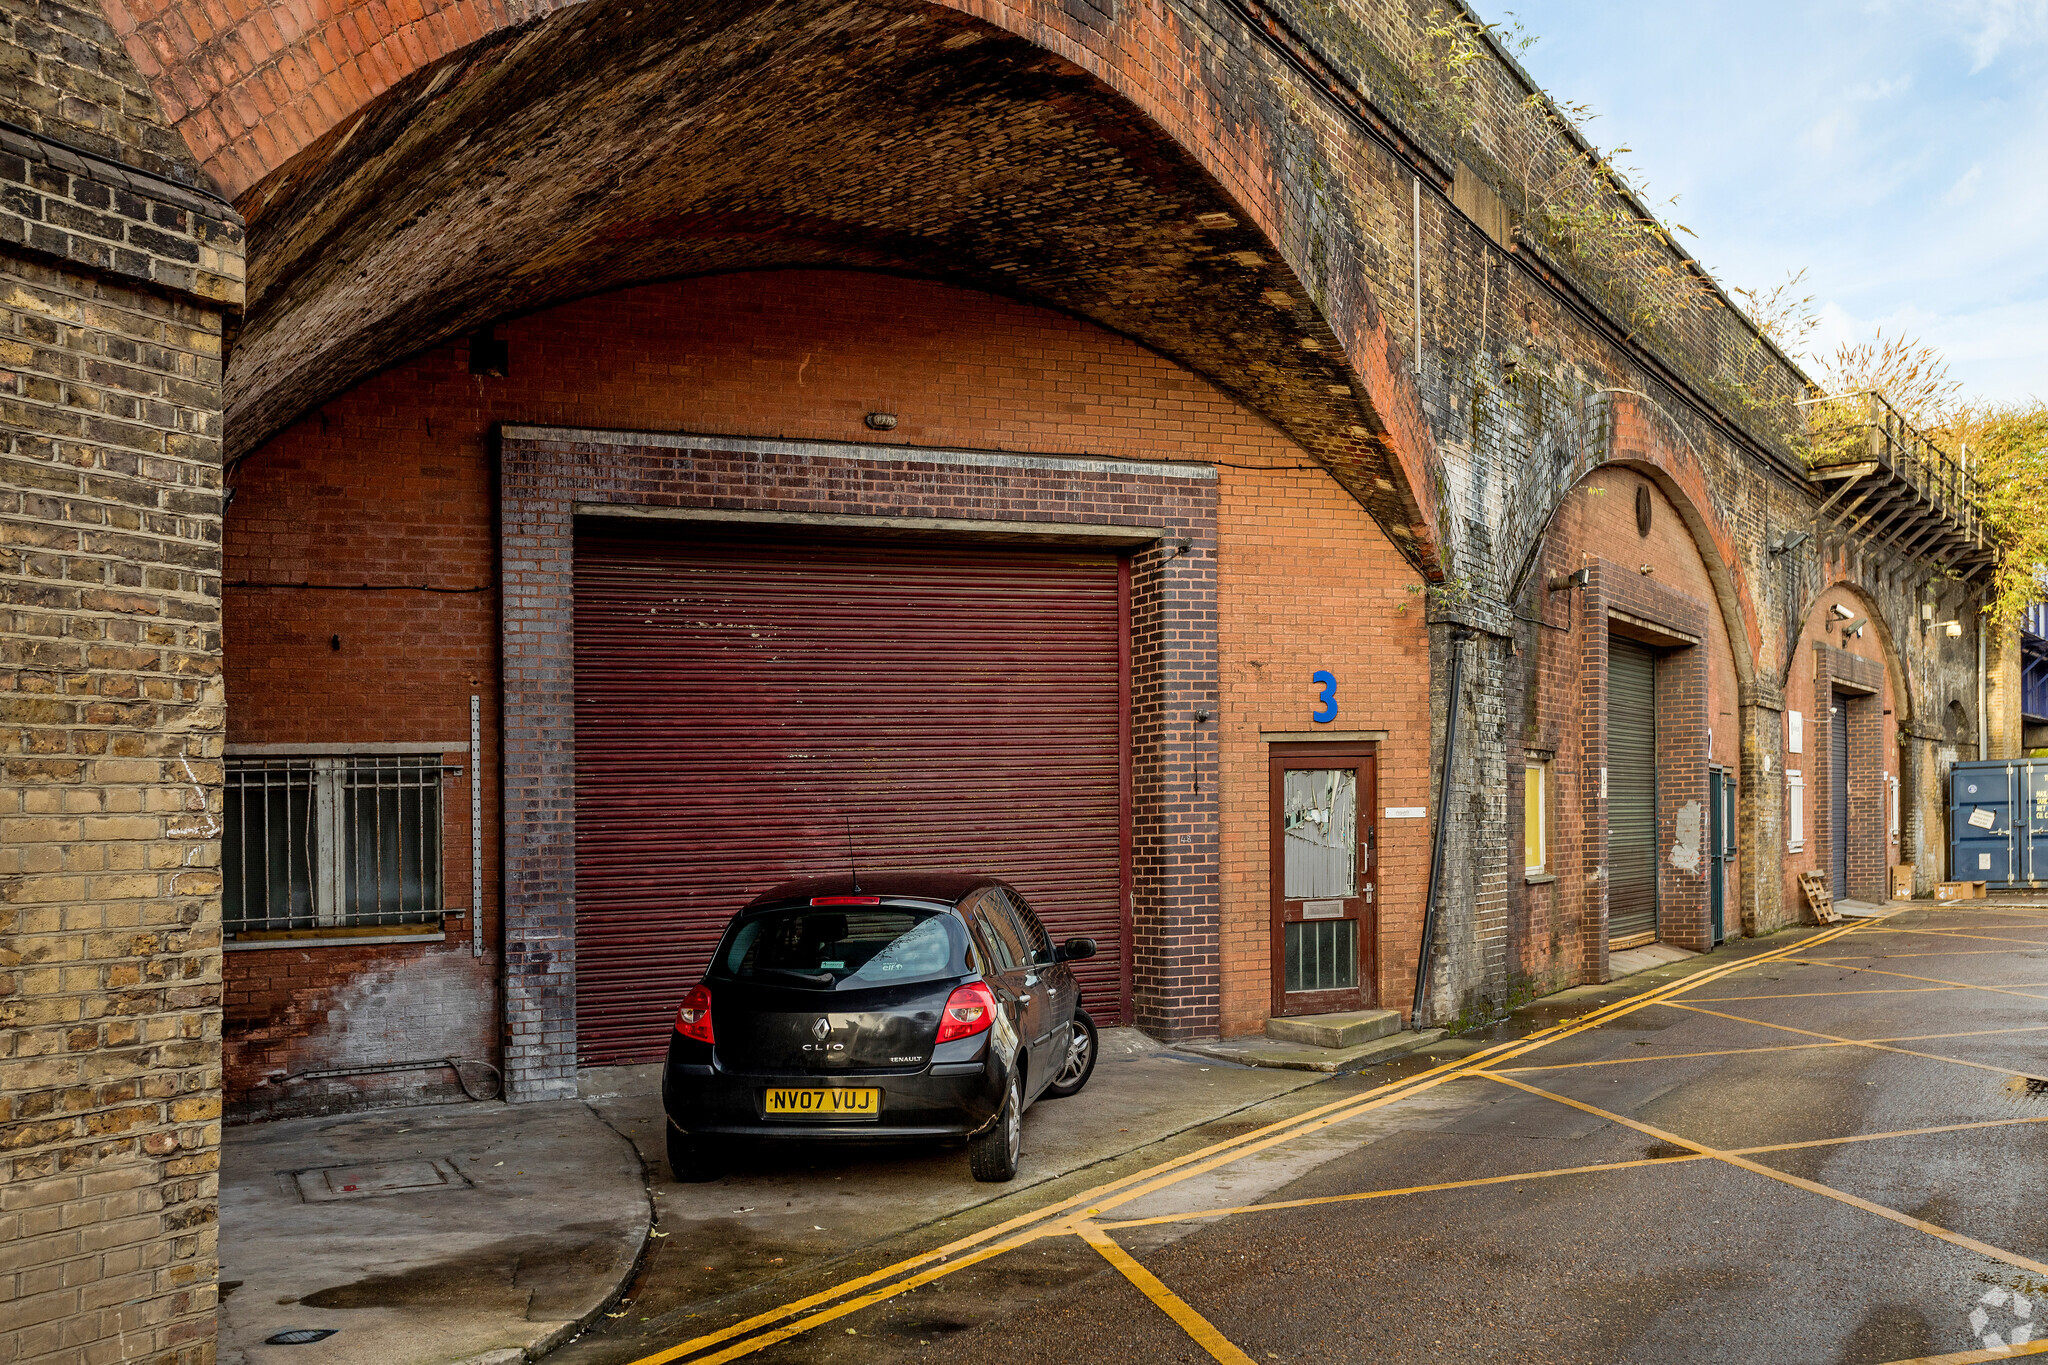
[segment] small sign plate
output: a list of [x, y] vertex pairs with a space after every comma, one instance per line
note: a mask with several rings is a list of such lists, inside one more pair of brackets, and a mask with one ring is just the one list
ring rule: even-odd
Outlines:
[[1302, 909], [1303, 918], [1311, 920], [1342, 918], [1344, 907], [1342, 900], [1312, 900], [1303, 902]]
[[1993, 828], [1995, 824], [1995, 813], [1991, 810], [1983, 808], [1976, 808], [1968, 818], [1967, 823], [1973, 827], [1985, 829]]
[[1417, 819], [1426, 818], [1427, 807], [1386, 807], [1385, 812], [1385, 819]]

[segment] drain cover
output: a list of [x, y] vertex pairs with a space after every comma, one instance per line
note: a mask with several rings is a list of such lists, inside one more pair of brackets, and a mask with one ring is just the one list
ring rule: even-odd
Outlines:
[[465, 1177], [448, 1160], [432, 1159], [322, 1168], [294, 1172], [292, 1177], [303, 1202], [330, 1202], [433, 1190], [471, 1188]]
[[286, 1329], [265, 1339], [265, 1344], [280, 1345], [308, 1344], [320, 1341], [335, 1334], [340, 1329], [315, 1328]]

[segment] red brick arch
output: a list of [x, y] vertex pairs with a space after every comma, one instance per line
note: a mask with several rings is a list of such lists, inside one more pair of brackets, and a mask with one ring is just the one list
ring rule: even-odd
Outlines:
[[[239, 0], [105, 0], [108, 16], [197, 160], [237, 202], [252, 211], [262, 208], [269, 184], [295, 172], [294, 161], [329, 155], [354, 132], [355, 121], [398, 84], [499, 35], [571, 7], [560, 0], [289, 0], [248, 8]], [[1109, 20], [1062, 0], [930, 0], [1042, 48], [1089, 74], [1165, 135], [1208, 175], [1281, 258], [1301, 273], [1301, 224], [1289, 222], [1287, 182], [1267, 123], [1227, 112], [1219, 84], [1243, 83], [1229, 98], [1253, 99], [1262, 80], [1230, 59], [1250, 38], [1217, 44], [1214, 36], [1193, 32], [1178, 9], [1154, 3], [1122, 4]], [[1437, 459], [1406, 350], [1395, 342], [1367, 285], [1354, 272], [1337, 271], [1317, 300], [1363, 391], [1376, 431], [1354, 426], [1354, 435], [1381, 447], [1400, 473], [1399, 509], [1375, 509], [1427, 572], [1437, 573]], [[1324, 156], [1354, 180], [1355, 153], [1333, 120], [1321, 136]], [[1320, 101], [1303, 79], [1301, 97]]]
[[1739, 683], [1746, 688], [1756, 680], [1763, 643], [1761, 626], [1736, 539], [1713, 494], [1704, 465], [1688, 437], [1645, 395], [1610, 390], [1612, 423], [1610, 458], [1604, 462], [1634, 469], [1652, 481], [1677, 510], [1704, 561], [1727, 632]]

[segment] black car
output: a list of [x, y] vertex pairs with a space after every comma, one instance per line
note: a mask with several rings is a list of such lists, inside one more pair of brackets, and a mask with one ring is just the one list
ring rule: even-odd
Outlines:
[[1076, 937], [1057, 947], [1018, 891], [991, 877], [945, 874], [869, 874], [791, 882], [763, 893], [728, 925], [704, 979], [686, 995], [676, 1017], [663, 1082], [669, 1164], [678, 1181], [715, 1179], [724, 1143], [765, 1138], [852, 1140], [967, 1137], [976, 1179], [1005, 1182], [1017, 1172], [1022, 1112], [1038, 1096], [1067, 1097], [1079, 1091], [1091, 1075], [1097, 1050], [1095, 1024], [1079, 1006], [1079, 987], [1066, 963], [1094, 956], [1094, 940]]

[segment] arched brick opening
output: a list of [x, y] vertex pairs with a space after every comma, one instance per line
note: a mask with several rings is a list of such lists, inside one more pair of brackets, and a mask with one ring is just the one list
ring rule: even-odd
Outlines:
[[[1905, 826], [1920, 787], [1915, 764], [1928, 761], [1910, 737], [1915, 719], [1910, 681], [1880, 606], [1863, 586], [1847, 577], [1835, 574], [1802, 606], [1801, 625], [1780, 679], [1787, 711], [1801, 711], [1802, 753], [1788, 752], [1784, 767], [1802, 772], [1806, 801], [1805, 840], [1786, 854], [1784, 874], [1785, 904], [1804, 908], [1797, 877], [1804, 871], [1821, 871], [1837, 896], [1881, 903], [1889, 895], [1889, 866], [1909, 859]], [[1842, 775], [1834, 773], [1837, 722], [1846, 743]]]
[[[537, 307], [638, 283], [733, 269], [851, 265], [940, 279], [1056, 307], [1144, 343], [1220, 384], [1322, 461], [1427, 574], [1436, 575], [1435, 455], [1412, 375], [1364, 282], [1361, 217], [1331, 200], [1386, 191], [1361, 171], [1343, 133], [1304, 127], [1281, 85], [1303, 78], [1253, 40], [1232, 10], [1201, 18], [1143, 5], [1088, 19], [1071, 6], [934, 4], [921, 0], [716, 5], [687, 14], [630, 0], [553, 5], [447, 4], [409, 22], [384, 9], [267, 18], [201, 40], [191, 4], [122, 11], [124, 33], [196, 154], [233, 193], [252, 226], [248, 319], [228, 364], [228, 440], [231, 458], [397, 357]], [[1312, 224], [1295, 180], [1326, 185]]]

